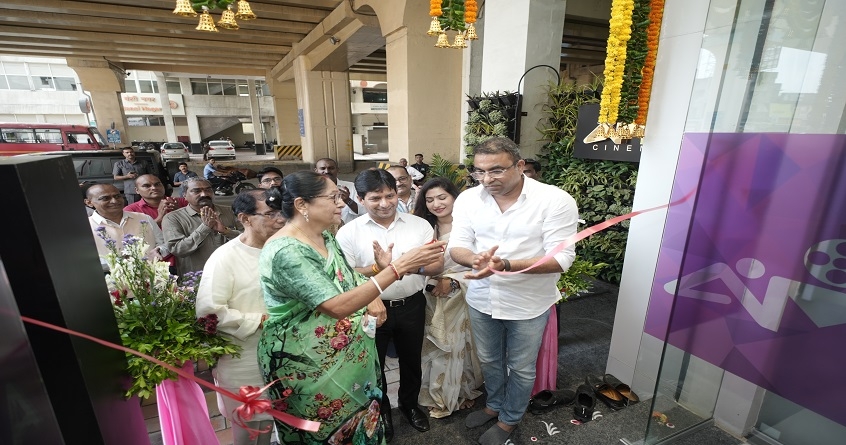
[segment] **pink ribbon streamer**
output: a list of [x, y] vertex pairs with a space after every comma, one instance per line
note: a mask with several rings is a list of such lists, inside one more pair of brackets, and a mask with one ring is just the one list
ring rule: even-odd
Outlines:
[[249, 386], [241, 387], [238, 395], [219, 387], [146, 354], [82, 333], [24, 316], [20, 316], [22, 321], [56, 331], [79, 337], [105, 346], [114, 349], [138, 356], [176, 373], [181, 377], [192, 380], [199, 384], [242, 403], [235, 411], [237, 419], [232, 421], [248, 431], [253, 438], [260, 433], [269, 431], [259, 431], [247, 427], [246, 422], [250, 421], [255, 414], [266, 413], [279, 420], [295, 428], [312, 432], [317, 432], [322, 423], [299, 418], [272, 408], [272, 401], [257, 398], [275, 382], [269, 384], [261, 388]]
[[585, 229], [565, 239], [543, 257], [527, 268], [517, 271], [503, 271], [488, 269], [493, 273], [499, 275], [511, 275], [524, 273], [541, 265], [552, 258], [558, 253], [577, 242], [623, 221], [644, 213], [650, 212], [677, 205], [683, 203], [693, 196], [697, 189], [695, 188], [679, 200], [658, 206], [636, 211], [610, 219]]

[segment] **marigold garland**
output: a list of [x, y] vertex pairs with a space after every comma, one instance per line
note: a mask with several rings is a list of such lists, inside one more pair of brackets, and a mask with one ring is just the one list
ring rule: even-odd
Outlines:
[[631, 128], [627, 125], [633, 123], [637, 115], [639, 90], [642, 84], [642, 71], [647, 53], [646, 41], [650, 9], [649, 0], [634, 0], [632, 15], [631, 35], [628, 42], [618, 111], [617, 126], [617, 131], [622, 139], [631, 139]]
[[650, 4], [649, 25], [647, 29], [647, 53], [642, 72], [642, 81], [638, 96], [638, 111], [635, 122], [640, 130], [641, 136], [645, 135], [644, 127], [648, 113], [649, 101], [651, 94], [652, 85], [658, 50], [660, 31], [662, 22], [664, 5], [664, 0], [651, 0]]
[[620, 100], [620, 93], [623, 81], [623, 71], [625, 66], [627, 43], [631, 36], [632, 14], [634, 6], [633, 0], [613, 0], [612, 5], [609, 34], [604, 74], [604, 85], [600, 103], [601, 107], [598, 122], [607, 126], [612, 126], [616, 123]]
[[475, 23], [477, 19], [478, 8], [477, 5], [476, 0], [465, 0], [465, 17], [464, 19], [465, 23], [470, 24]]
[[442, 15], [441, 4], [442, 4], [442, 0], [430, 0], [430, 11], [429, 15], [432, 17], [438, 17]]

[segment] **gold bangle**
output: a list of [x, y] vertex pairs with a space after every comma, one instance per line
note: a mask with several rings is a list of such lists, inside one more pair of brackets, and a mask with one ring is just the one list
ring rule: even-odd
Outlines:
[[378, 274], [381, 270], [378, 266], [377, 263], [374, 263], [372, 266], [372, 270], [374, 274]]

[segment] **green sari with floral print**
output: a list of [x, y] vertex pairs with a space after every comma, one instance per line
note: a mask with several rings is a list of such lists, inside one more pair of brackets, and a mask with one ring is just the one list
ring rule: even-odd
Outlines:
[[349, 267], [333, 235], [323, 232], [329, 257], [325, 259], [311, 247], [290, 236], [274, 239], [264, 245], [259, 265], [260, 277], [270, 318], [265, 321], [258, 349], [258, 361], [266, 382], [275, 382], [268, 391], [276, 409], [300, 418], [321, 422], [321, 428], [315, 433], [299, 430], [277, 421], [281, 444], [384, 444], [384, 431], [378, 412], [381, 399], [380, 378], [375, 342], [362, 329], [363, 308], [343, 319], [337, 320], [316, 310], [320, 304], [365, 282], [366, 278]]

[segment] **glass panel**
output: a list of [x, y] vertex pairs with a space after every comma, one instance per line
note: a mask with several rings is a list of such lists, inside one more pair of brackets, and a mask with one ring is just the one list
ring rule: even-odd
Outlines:
[[166, 81], [167, 87], [167, 92], [170, 94], [181, 94], [181, 88], [180, 83], [177, 79], [177, 81], [168, 80]]
[[5, 74], [27, 75], [26, 69], [23, 63], [19, 62], [2, 62], [3, 67]]
[[249, 96], [249, 89], [247, 84], [245, 83], [238, 83], [237, 87], [239, 96]]
[[0, 76], [0, 89], [7, 89], [9, 88], [5, 76], [1, 75]]
[[55, 90], [52, 77], [40, 76], [32, 76], [32, 82], [36, 89], [45, 90]]
[[31, 90], [30, 84], [28, 76], [7, 75], [7, 79], [9, 84], [9, 88], [13, 90]]
[[63, 143], [61, 132], [59, 129], [35, 129], [36, 139], [38, 142], [53, 143]]
[[208, 80], [208, 95], [223, 95], [223, 89], [222, 84], [220, 80]]
[[49, 64], [51, 72], [54, 77], [59, 76], [75, 78], [76, 76], [75, 71], [71, 68], [66, 65], [56, 64]]
[[0, 129], [2, 133], [3, 140], [6, 142], [29, 143], [36, 143], [34, 131], [30, 129]]
[[140, 93], [154, 93], [152, 81], [146, 80], [138, 80], [139, 87]]
[[224, 80], [222, 81], [223, 87], [223, 93], [224, 95], [235, 96], [237, 95], [237, 91], [236, 84], [234, 80]]
[[206, 80], [202, 79], [191, 79], [192, 94], [197, 95], [208, 95], [208, 86]]
[[71, 77], [55, 77], [54, 79], [56, 90], [61, 91], [77, 91], [77, 85], [75, 79]]
[[[760, 412], [747, 412], [755, 427], [751, 442], [789, 445], [842, 443], [846, 433], [846, 412], [841, 408], [846, 389], [844, 362], [832, 356], [846, 337], [846, 242], [842, 224], [846, 216], [846, 186], [843, 181], [846, 92], [842, 87], [846, 67], [840, 62], [846, 53], [841, 43], [846, 37], [846, 2], [806, 2], [783, 0], [742, 0], [735, 2], [712, 1], [706, 22], [671, 202], [695, 190], [690, 207], [669, 210], [638, 362], [657, 349], [662, 357], [644, 443], [651, 444], [713, 417], [720, 393], [720, 411], [756, 410], [754, 402], [748, 408], [724, 407], [724, 400], [748, 400], [747, 394], [733, 394], [734, 386], [721, 383], [727, 371], [763, 396]], [[646, 351], [650, 336], [662, 345]]]
[[125, 92], [128, 93], [137, 93], [137, 87], [134, 79], [126, 79], [124, 80]]
[[29, 63], [28, 66], [30, 75], [35, 76], [45, 76], [52, 77], [48, 64], [38, 63]]

